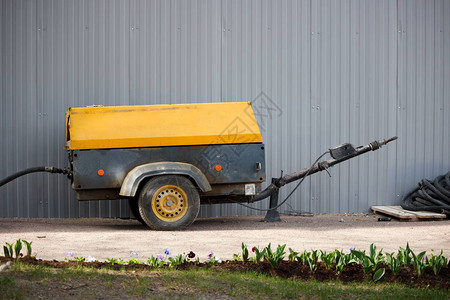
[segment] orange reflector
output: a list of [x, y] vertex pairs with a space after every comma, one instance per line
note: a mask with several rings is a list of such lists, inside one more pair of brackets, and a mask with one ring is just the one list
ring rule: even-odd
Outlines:
[[221, 171], [222, 170], [222, 166], [220, 165], [216, 165], [215, 167], [216, 171]]
[[98, 175], [101, 176], [105, 175], [104, 174], [104, 170], [103, 169], [99, 169], [98, 171]]

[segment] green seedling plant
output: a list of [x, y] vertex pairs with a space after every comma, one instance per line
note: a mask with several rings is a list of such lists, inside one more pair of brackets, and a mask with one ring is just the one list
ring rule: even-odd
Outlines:
[[312, 257], [308, 256], [306, 258], [306, 262], [309, 267], [311, 271], [313, 271], [317, 270], [317, 261], [315, 261]]
[[18, 239], [15, 244], [14, 249], [14, 253], [15, 251], [16, 258], [20, 258], [19, 257], [21, 253], [20, 251], [22, 250], [22, 241], [19, 239]]
[[384, 261], [384, 257], [382, 253], [382, 250], [378, 251], [377, 250], [375, 245], [371, 244], [370, 246], [369, 255], [366, 255], [365, 251], [355, 250], [351, 251], [359, 260], [363, 266], [364, 271], [366, 274], [370, 273], [378, 268], [379, 264], [383, 263]]
[[256, 253], [254, 258], [250, 258], [250, 261], [257, 263], [262, 262], [260, 261], [264, 258], [266, 250], [265, 247], [261, 252], [255, 245], [252, 249], [252, 252]]
[[32, 247], [31, 246], [32, 242], [29, 242], [25, 240], [22, 240], [23, 242], [26, 246], [27, 252], [27, 256], [31, 256], [32, 251]]
[[313, 263], [317, 263], [319, 259], [319, 252], [320, 254], [319, 250], [312, 250], [311, 253], [311, 259], [315, 262]]
[[289, 250], [289, 255], [288, 257], [289, 261], [295, 261], [295, 260], [298, 256], [299, 252], [294, 251], [292, 248], [287, 249]]
[[318, 251], [314, 251], [313, 249], [312, 253], [305, 250], [300, 255], [295, 258], [304, 265], [308, 265], [311, 271], [315, 271], [317, 269]]
[[135, 258], [131, 258], [128, 262], [128, 264], [141, 264], [141, 262], [140, 262]]
[[74, 260], [80, 262], [84, 262], [86, 259], [83, 257], [74, 257]]
[[10, 244], [6, 242], [6, 244], [7, 245], [3, 246], [4, 252], [4, 256], [7, 257], [11, 257], [12, 259], [13, 255], [13, 244], [15, 243], [11, 244]]
[[436, 255], [431, 254], [431, 258], [427, 261], [428, 264], [432, 269], [435, 275], [438, 275], [442, 267], [447, 267], [448, 263], [448, 259], [443, 256], [443, 251], [441, 250], [440, 254], [436, 256]]
[[326, 251], [322, 250], [319, 250], [320, 255], [319, 253], [320, 261], [321, 261], [325, 263], [325, 259], [326, 260], [328, 255]]
[[395, 257], [393, 252], [391, 253], [386, 253], [386, 263], [390, 269], [392, 273], [396, 276], [400, 273], [401, 263], [400, 259], [398, 259]]
[[276, 250], [274, 253], [271, 248], [271, 244], [269, 242], [269, 244], [265, 249], [265, 253], [264, 257], [274, 268], [278, 268], [280, 262], [284, 259], [285, 251], [286, 244], [282, 245], [278, 245]]
[[246, 262], [249, 260], [249, 254], [248, 247], [242, 242], [241, 246], [242, 252], [242, 259], [245, 263]]
[[399, 259], [402, 266], [409, 266], [413, 264], [412, 261], [411, 250], [409, 246], [409, 243], [407, 243], [406, 249], [401, 247], [400, 248], [398, 251], [397, 258], [398, 259]]
[[327, 267], [328, 268], [333, 268], [334, 265], [339, 261], [341, 254], [338, 250], [336, 250], [332, 252], [328, 254], [327, 255], [326, 251], [321, 251], [320, 259]]
[[308, 258], [310, 258], [311, 254], [311, 253], [306, 251], [305, 249], [300, 255], [296, 257], [296, 260], [300, 262], [304, 265], [307, 265], [308, 263]]
[[339, 258], [337, 263], [336, 266], [336, 270], [340, 272], [342, 272], [343, 271], [345, 266], [353, 263], [357, 263], [356, 258], [353, 253], [345, 254], [342, 252], [340, 252]]
[[132, 251], [130, 252], [131, 258], [128, 262], [128, 264], [140, 264], [142, 263], [138, 261], [137, 256], [138, 258], [138, 253], [134, 251]]
[[125, 264], [125, 261], [119, 258], [120, 259], [112, 258], [107, 257], [106, 260], [108, 262], [112, 264], [113, 265], [117, 264], [121, 265]]
[[174, 266], [182, 264], [188, 262], [187, 257], [186, 255], [182, 254], [178, 254], [177, 256], [173, 257], [169, 257], [168, 260], [170, 262], [170, 266]]
[[364, 273], [370, 274], [374, 271], [376, 271], [373, 276], [373, 281], [378, 281], [385, 273], [385, 268], [381, 268], [377, 270], [379, 264], [384, 262], [383, 256], [381, 251], [377, 251], [376, 246], [373, 244], [370, 245], [369, 255], [366, 255], [365, 251], [353, 250], [352, 252], [358, 259], [362, 265]]
[[378, 267], [380, 264], [384, 262], [384, 257], [382, 253], [382, 249], [379, 251], [378, 252], [376, 247], [373, 243], [370, 245], [369, 252], [369, 258], [373, 265], [373, 271], [375, 271]]
[[359, 261], [360, 263], [363, 267], [364, 273], [368, 274], [372, 272], [373, 265], [371, 261], [370, 260], [369, 256], [366, 255], [365, 251], [357, 250], [353, 250], [352, 252]]
[[214, 253], [211, 250], [207, 256], [209, 263], [213, 264], [211, 265], [216, 265], [222, 263], [222, 262], [219, 258], [215, 257]]
[[413, 265], [416, 270], [417, 270], [418, 276], [419, 277], [421, 277], [427, 265], [425, 257], [426, 251], [424, 251], [420, 253], [417, 255], [412, 251], [411, 250], [411, 254], [413, 258]]
[[299, 257], [303, 264], [309, 266], [311, 271], [315, 271], [316, 270], [318, 266], [317, 263], [319, 259], [319, 250], [311, 250], [313, 251], [309, 252], [304, 251]]
[[158, 267], [162, 267], [166, 264], [163, 256], [155, 256], [157, 257], [151, 256], [147, 261], [147, 263], [149, 266], [157, 268]]

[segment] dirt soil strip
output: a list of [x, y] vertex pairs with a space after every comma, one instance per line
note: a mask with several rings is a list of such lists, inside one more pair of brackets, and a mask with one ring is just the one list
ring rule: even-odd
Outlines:
[[138, 260], [145, 262], [150, 255], [162, 254], [164, 248], [169, 248], [173, 255], [193, 251], [204, 261], [210, 251], [223, 260], [232, 259], [233, 253], [240, 253], [241, 241], [250, 247], [255, 246], [264, 247], [270, 242], [274, 248], [279, 244], [285, 244], [297, 251], [316, 249], [332, 250], [339, 249], [346, 251], [351, 247], [358, 249], [368, 249], [371, 243], [387, 252], [397, 251], [398, 247], [405, 247], [408, 241], [413, 251], [426, 251], [429, 255], [434, 248], [434, 254], [443, 249], [445, 256], [450, 257], [450, 222], [446, 220], [442, 221], [410, 222], [406, 223], [393, 220], [389, 222], [378, 222], [378, 216], [373, 214], [323, 214], [310, 217], [292, 216], [281, 216], [283, 222], [275, 223], [265, 223], [262, 216], [209, 218], [199, 219], [185, 231], [160, 232], [149, 230], [136, 220], [101, 219], [0, 219], [0, 244], [10, 243], [19, 238], [32, 242], [33, 255], [46, 260], [63, 260], [67, 251], [74, 252], [75, 256], [88, 258], [90, 256], [102, 261], [109, 257], [127, 259], [131, 258], [130, 251], [138, 252]]

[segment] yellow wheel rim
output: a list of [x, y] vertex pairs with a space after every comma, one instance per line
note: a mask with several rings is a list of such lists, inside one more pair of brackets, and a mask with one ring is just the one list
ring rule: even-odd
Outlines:
[[165, 185], [157, 190], [153, 196], [152, 201], [152, 208], [155, 215], [160, 219], [167, 222], [172, 222], [176, 221], [180, 219], [186, 214], [188, 206], [188, 198], [186, 194], [183, 190], [176, 186], [172, 185]]

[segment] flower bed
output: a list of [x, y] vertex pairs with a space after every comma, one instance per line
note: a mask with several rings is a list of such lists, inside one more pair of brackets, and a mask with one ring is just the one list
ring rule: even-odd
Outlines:
[[[201, 262], [192, 251], [187, 254], [179, 254], [172, 257], [169, 248], [164, 249], [163, 254], [150, 257], [146, 263], [138, 261], [138, 253], [130, 251], [132, 258], [127, 262], [120, 259], [109, 258], [104, 262], [100, 262], [91, 257], [87, 260], [81, 257], [74, 257], [73, 252], [66, 252], [66, 261], [45, 261], [31, 256], [31, 243], [26, 242], [28, 255], [24, 256], [20, 253], [22, 241], [18, 240], [15, 245], [9, 244], [4, 248], [5, 256], [0, 258], [0, 262], [17, 261], [27, 264], [48, 266], [54, 268], [66, 268], [74, 266], [83, 266], [97, 268], [106, 268], [116, 270], [154, 270], [160, 268], [173, 268], [183, 270], [190, 270], [204, 268], [223, 270], [229, 272], [254, 272], [271, 276], [294, 279], [326, 281], [331, 280], [339, 280], [343, 282], [392, 282], [421, 287], [433, 287], [443, 289], [450, 289], [450, 271], [448, 259], [443, 256], [441, 251], [439, 255], [432, 254], [428, 257], [424, 251], [416, 255], [408, 245], [404, 248], [400, 248], [397, 253], [383, 253], [372, 244], [368, 253], [351, 248], [348, 254], [338, 250], [329, 253], [319, 250], [297, 252], [289, 248], [289, 253], [286, 258], [285, 245], [279, 245], [274, 251], [269, 245], [261, 250], [254, 246], [249, 252], [246, 245], [242, 243], [241, 253], [233, 255], [234, 260], [223, 262], [214, 256], [213, 252], [208, 253], [207, 262]], [[14, 253], [17, 258], [12, 258]], [[254, 256], [249, 255], [254, 252]]]

